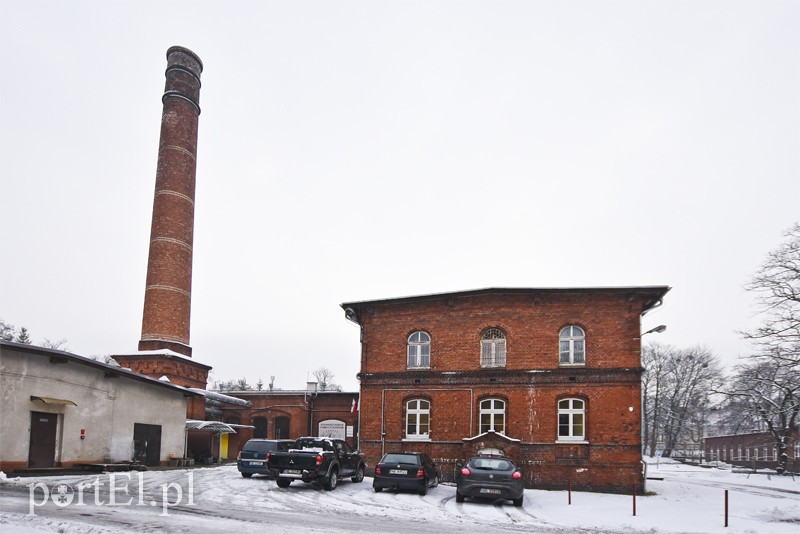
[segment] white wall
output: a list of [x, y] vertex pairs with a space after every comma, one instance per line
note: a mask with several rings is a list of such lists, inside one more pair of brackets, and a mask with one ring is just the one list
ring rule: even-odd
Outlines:
[[[181, 391], [113, 374], [106, 376], [105, 370], [70, 360], [66, 363], [51, 363], [49, 354], [32, 354], [5, 346], [0, 347], [0, 462], [28, 462], [31, 411], [62, 414], [58, 431], [57, 460], [66, 463], [89, 461], [130, 461], [133, 457], [133, 438], [134, 422], [162, 426], [160, 460], [167, 461], [170, 453], [183, 456], [186, 400]], [[54, 405], [30, 400], [31, 395], [71, 400], [78, 405]], [[86, 439], [80, 440], [80, 429], [85, 429]]]

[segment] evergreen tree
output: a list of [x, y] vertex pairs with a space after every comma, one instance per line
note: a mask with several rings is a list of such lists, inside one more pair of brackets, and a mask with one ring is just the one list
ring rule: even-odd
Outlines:
[[31, 345], [32, 341], [28, 333], [27, 328], [21, 327], [15, 341], [18, 343], [27, 344]]

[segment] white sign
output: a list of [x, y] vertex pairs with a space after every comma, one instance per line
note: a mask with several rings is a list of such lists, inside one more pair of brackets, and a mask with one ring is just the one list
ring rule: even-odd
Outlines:
[[319, 428], [318, 435], [320, 437], [325, 437], [344, 440], [346, 435], [346, 425], [343, 421], [335, 420], [325, 420], [320, 422], [318, 428]]

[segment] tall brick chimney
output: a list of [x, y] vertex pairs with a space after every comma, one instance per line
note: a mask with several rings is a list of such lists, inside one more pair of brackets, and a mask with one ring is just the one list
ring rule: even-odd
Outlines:
[[175, 46], [167, 50], [167, 62], [165, 91], [162, 99], [163, 107], [148, 262], [141, 336], [138, 346], [139, 351], [166, 349], [191, 357], [190, 326], [195, 184], [198, 130], [200, 78], [203, 66], [198, 56], [186, 48]]
[[[203, 68], [201, 60], [190, 50], [175, 46], [167, 51], [167, 66], [156, 179], [141, 337], [137, 352], [112, 356], [122, 366], [156, 379], [168, 378], [170, 382], [186, 387], [205, 389], [210, 367], [191, 358], [190, 331], [191, 293], [196, 158], [198, 131], [200, 76]], [[187, 418], [205, 419], [205, 401], [201, 397], [187, 400]]]

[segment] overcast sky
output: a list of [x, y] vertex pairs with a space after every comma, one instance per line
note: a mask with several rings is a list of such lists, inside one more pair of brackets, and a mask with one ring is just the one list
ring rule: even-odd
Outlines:
[[0, 175], [2, 180], [0, 318], [29, 330], [35, 342], [66, 337], [70, 351], [87, 356], [136, 351], [140, 334], [167, 49], [174, 44], [192, 49], [203, 61], [196, 197], [191, 343], [196, 360], [214, 367], [214, 379], [275, 377], [276, 388], [300, 389], [313, 369], [328, 366], [347, 390], [357, 389], [359, 328], [345, 320], [339, 303], [492, 287], [671, 286], [663, 307], [644, 317], [643, 330], [666, 323], [668, 331], [644, 338], [683, 347], [706, 344], [729, 365], [749, 349], [735, 331], [753, 324], [753, 299], [742, 287], [800, 212], [800, 1], [766, 1], [473, 1], [68, 1], [0, 1]]

